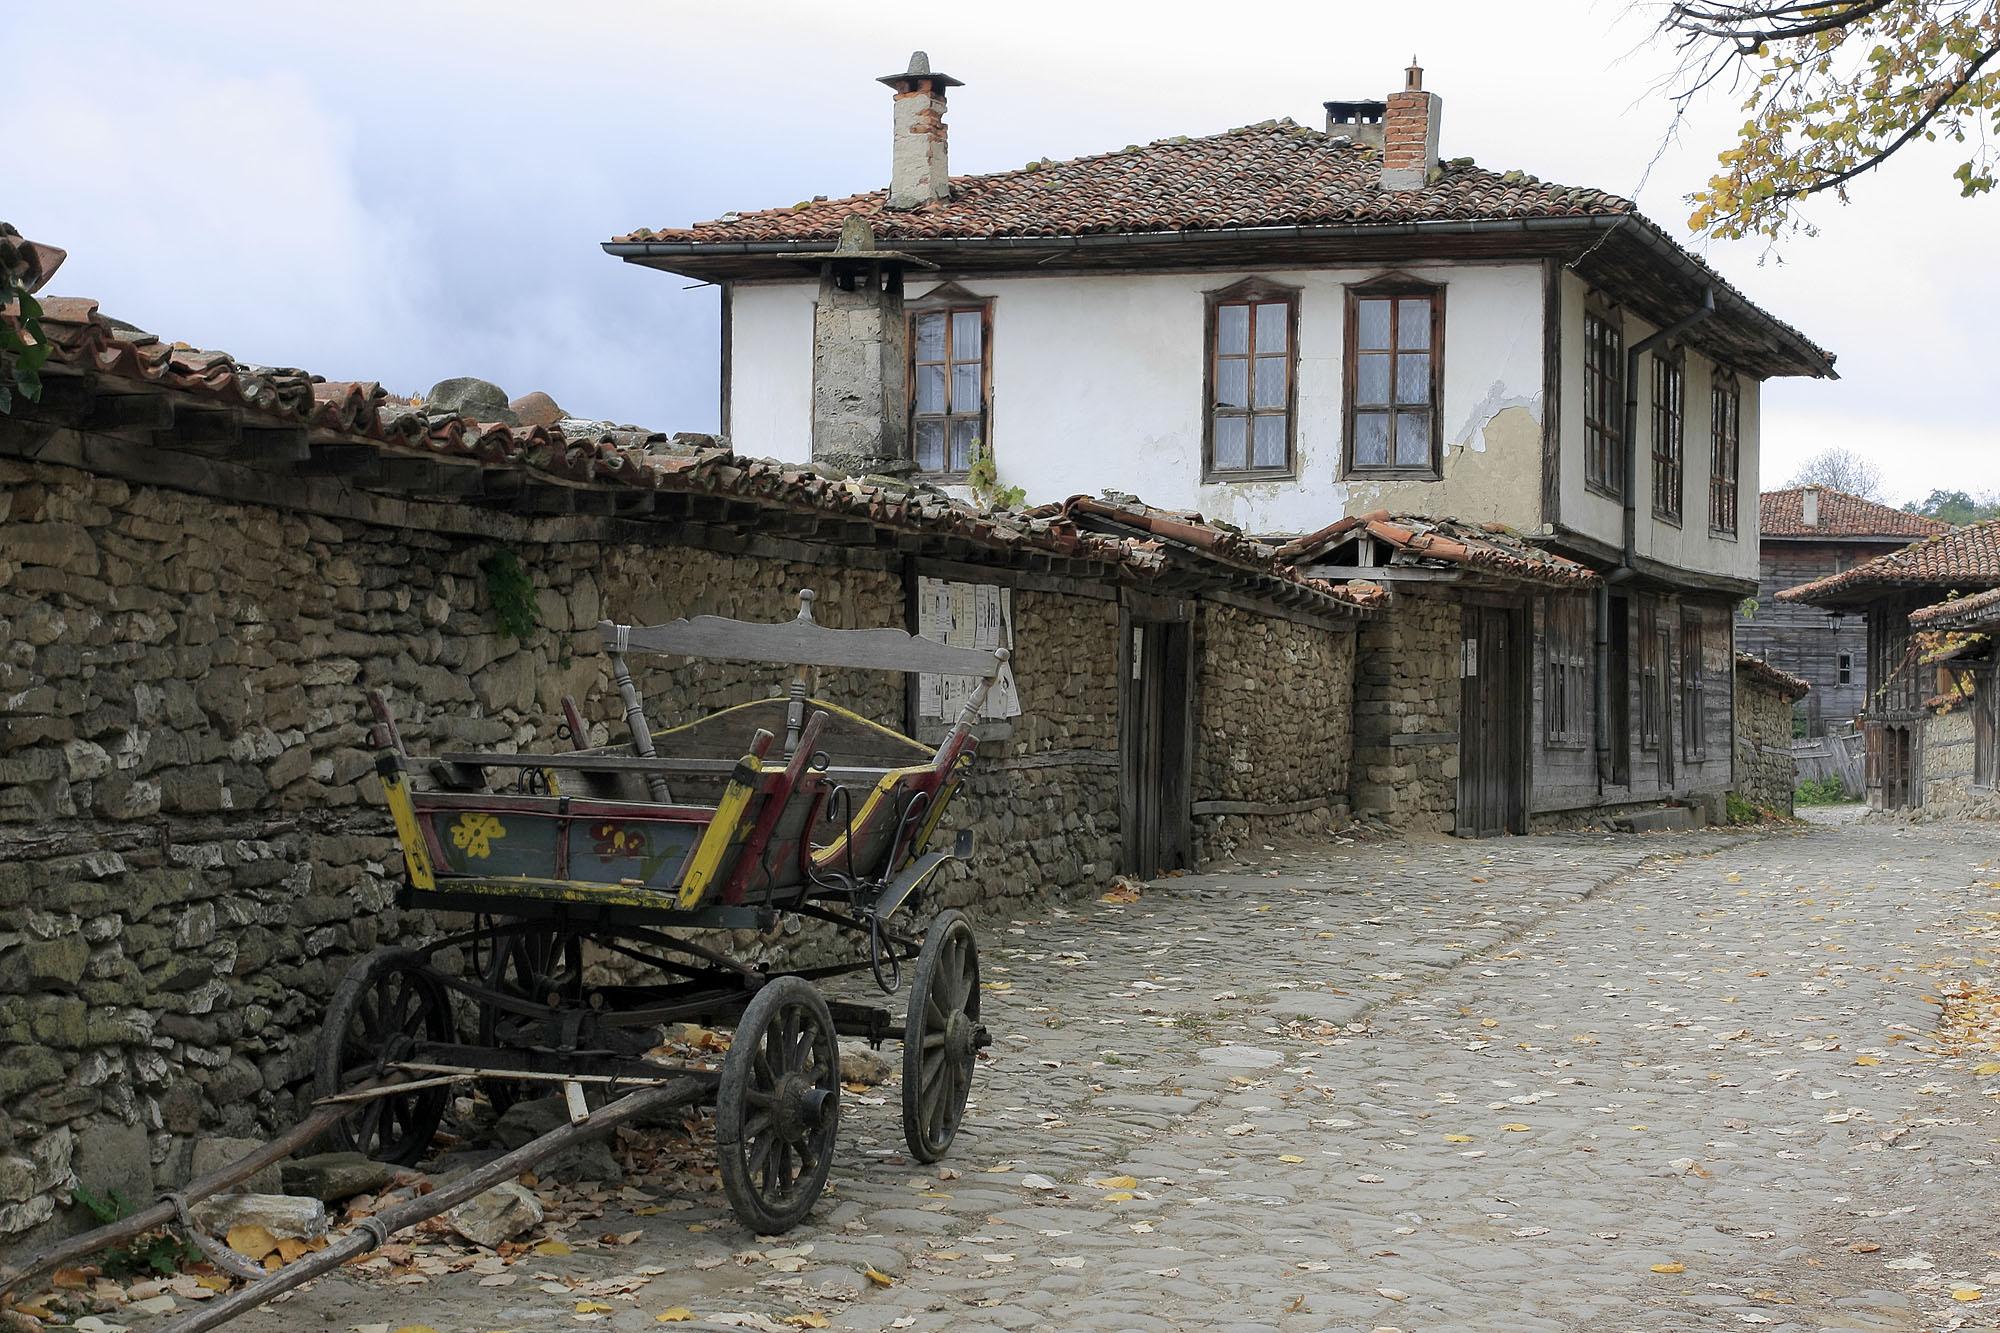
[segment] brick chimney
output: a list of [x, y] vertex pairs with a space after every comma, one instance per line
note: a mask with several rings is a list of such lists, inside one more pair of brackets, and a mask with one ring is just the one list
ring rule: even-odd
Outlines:
[[1381, 188], [1385, 190], [1411, 190], [1423, 188], [1439, 160], [1439, 129], [1441, 117], [1441, 98], [1422, 89], [1422, 71], [1414, 56], [1407, 70], [1405, 88], [1387, 97], [1384, 118]]
[[926, 52], [913, 51], [907, 71], [878, 79], [895, 92], [893, 112], [892, 173], [888, 206], [893, 209], [910, 209], [950, 197], [946, 123], [946, 90], [963, 82], [946, 74], [932, 72]]
[[1819, 526], [1819, 490], [1817, 486], [1809, 485], [1802, 490], [1802, 522], [1804, 526], [1815, 528]]

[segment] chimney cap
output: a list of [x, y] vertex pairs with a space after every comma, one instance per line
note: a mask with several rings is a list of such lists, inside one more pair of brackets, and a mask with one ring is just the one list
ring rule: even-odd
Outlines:
[[922, 257], [898, 251], [879, 248], [873, 228], [864, 216], [851, 214], [845, 217], [835, 250], [801, 256], [812, 263], [828, 262], [842, 269], [879, 264], [894, 264], [934, 270], [939, 265]]
[[914, 91], [920, 83], [928, 82], [934, 90], [942, 90], [950, 87], [963, 86], [963, 81], [947, 74], [932, 71], [927, 53], [921, 50], [912, 52], [907, 71], [881, 76], [877, 80], [900, 93]]
[[1405, 91], [1421, 91], [1423, 71], [1417, 60], [1417, 56], [1413, 53], [1410, 64], [1406, 70], [1406, 80]]
[[1386, 112], [1386, 102], [1380, 99], [1347, 99], [1326, 101], [1322, 104], [1331, 124], [1378, 124], [1384, 119]]

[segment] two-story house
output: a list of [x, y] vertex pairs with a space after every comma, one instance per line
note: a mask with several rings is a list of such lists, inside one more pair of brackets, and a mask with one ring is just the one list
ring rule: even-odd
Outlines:
[[1754, 612], [1737, 624], [1738, 647], [1811, 684], [1812, 688], [1795, 706], [1803, 735], [1820, 736], [1830, 727], [1851, 726], [1864, 711], [1869, 689], [1866, 618], [1775, 598], [1778, 591], [1838, 573], [1919, 539], [1949, 531], [1950, 524], [1825, 487], [1810, 484], [1760, 494], [1760, 580]]
[[1500, 608], [1506, 651], [1458, 647], [1462, 678], [1490, 677], [1517, 706], [1465, 709], [1507, 728], [1494, 760], [1525, 799], [1500, 822], [1518, 828], [1538, 814], [1726, 789], [1730, 766], [1731, 607], [1756, 590], [1758, 388], [1769, 376], [1831, 376], [1832, 356], [1742, 296], [1623, 198], [1441, 156], [1442, 105], [1414, 64], [1387, 99], [1327, 102], [1324, 129], [1281, 120], [987, 175], [950, 176], [945, 114], [951, 79], [917, 53], [907, 70], [881, 79], [894, 91], [889, 188], [618, 237], [605, 250], [632, 263], [713, 282], [722, 290], [722, 427], [739, 451], [963, 484], [981, 458], [1035, 501], [1116, 488], [1270, 537], [1320, 531], [1342, 517], [1382, 511], [1494, 525], [1585, 563], [1604, 577], [1576, 606], [1537, 593]]

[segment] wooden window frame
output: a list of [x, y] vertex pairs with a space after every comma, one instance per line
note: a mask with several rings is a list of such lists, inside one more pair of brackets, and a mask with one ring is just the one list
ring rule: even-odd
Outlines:
[[[1441, 480], [1446, 299], [1447, 285], [1395, 275], [1345, 287], [1343, 350], [1343, 426], [1341, 478]], [[1355, 455], [1357, 403], [1355, 397], [1358, 369], [1358, 313], [1361, 300], [1427, 298], [1430, 302], [1430, 424], [1429, 457], [1425, 465], [1356, 463]], [[1397, 347], [1400, 310], [1392, 305], [1389, 341], [1391, 399], [1394, 395], [1395, 358], [1410, 350]], [[1389, 443], [1390, 455], [1394, 457], [1395, 439], [1392, 427]], [[1397, 404], [1387, 404], [1393, 421]]]
[[1704, 655], [1707, 625], [1705, 617], [1698, 611], [1684, 610], [1681, 617], [1680, 668], [1681, 736], [1683, 760], [1687, 762], [1702, 762], [1707, 756], [1705, 721], [1705, 706], [1707, 675]]
[[[1202, 432], [1202, 482], [1225, 483], [1296, 478], [1298, 457], [1297, 383], [1300, 288], [1260, 278], [1247, 278], [1231, 285], [1204, 293]], [[1282, 466], [1255, 466], [1254, 418], [1261, 413], [1254, 407], [1224, 408], [1217, 401], [1217, 378], [1219, 313], [1223, 307], [1241, 305], [1250, 307], [1245, 358], [1249, 363], [1250, 395], [1255, 398], [1255, 306], [1283, 303], [1287, 308], [1286, 388], [1285, 392], [1286, 456]], [[1216, 467], [1214, 455], [1215, 422], [1218, 415], [1241, 416], [1245, 421], [1245, 467], [1224, 469]]]
[[[917, 459], [917, 425], [919, 418], [943, 420], [945, 460], [951, 457], [951, 422], [976, 414], [961, 412], [919, 413], [917, 409], [917, 323], [920, 316], [942, 313], [945, 317], [945, 393], [950, 408], [953, 314], [976, 311], [981, 315], [980, 402], [976, 418], [974, 462], [979, 452], [992, 453], [991, 423], [993, 310], [994, 298], [979, 296], [951, 282], [906, 305], [906, 435], [911, 460]], [[953, 484], [967, 481], [970, 468], [932, 470], [919, 467], [915, 475], [927, 481]]]
[[1686, 372], [1684, 351], [1678, 347], [1652, 355], [1652, 429], [1651, 452], [1652, 501], [1654, 518], [1677, 527], [1682, 526], [1685, 503], [1685, 434]]
[[1668, 664], [1661, 643], [1659, 607], [1650, 599], [1641, 599], [1638, 618], [1639, 746], [1642, 753], [1656, 753], [1663, 742]]
[[1717, 366], [1711, 383], [1710, 434], [1709, 529], [1711, 536], [1737, 538], [1739, 525], [1738, 520], [1741, 454], [1741, 387], [1734, 373]]
[[1836, 685], [1843, 686], [1850, 686], [1853, 682], [1853, 655], [1851, 651], [1841, 651], [1836, 654]]
[[1590, 702], [1594, 686], [1592, 656], [1591, 605], [1583, 595], [1552, 593], [1544, 598], [1542, 649], [1544, 659], [1543, 748], [1583, 750], [1591, 745]]
[[[1630, 482], [1625, 473], [1624, 372], [1626, 342], [1622, 310], [1592, 292], [1586, 299], [1583, 324], [1583, 438], [1586, 489], [1622, 502]], [[1597, 357], [1608, 340], [1609, 370], [1598, 364]], [[1593, 326], [1603, 329], [1609, 338], [1599, 337]]]

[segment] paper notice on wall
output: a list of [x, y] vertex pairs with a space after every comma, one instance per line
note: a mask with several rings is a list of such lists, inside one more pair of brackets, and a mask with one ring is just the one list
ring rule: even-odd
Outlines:
[[[949, 646], [991, 651], [1004, 646], [1012, 653], [1013, 635], [1011, 588], [919, 577], [917, 593], [918, 634]], [[918, 683], [918, 716], [923, 719], [954, 720], [978, 685], [977, 677], [921, 674]], [[988, 720], [1020, 716], [1018, 693], [1010, 666], [1004, 670], [985, 700], [981, 715]]]

